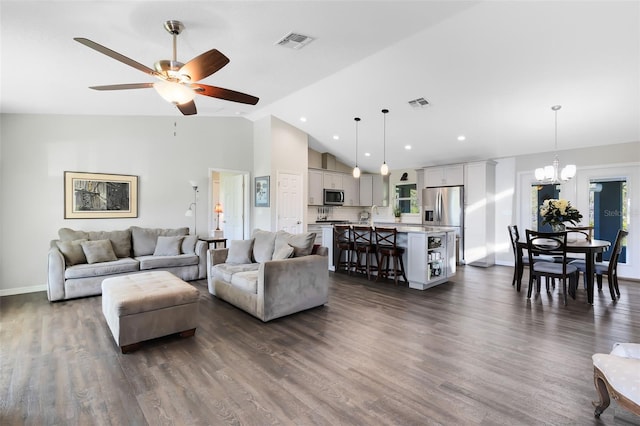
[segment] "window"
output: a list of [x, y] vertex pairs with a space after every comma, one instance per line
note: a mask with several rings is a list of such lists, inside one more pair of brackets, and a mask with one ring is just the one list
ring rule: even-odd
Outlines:
[[402, 213], [419, 213], [416, 184], [415, 183], [411, 184], [397, 184], [395, 188], [395, 197], [399, 208]]
[[[594, 227], [594, 238], [614, 242], [619, 229], [627, 229], [628, 221], [628, 211], [630, 203], [626, 178], [619, 178], [617, 179], [590, 179], [589, 192], [589, 216], [588, 214], [589, 225]], [[619, 263], [626, 263], [627, 239], [623, 240], [623, 247], [619, 259]], [[611, 255], [610, 250], [603, 254], [603, 260], [609, 260]]]

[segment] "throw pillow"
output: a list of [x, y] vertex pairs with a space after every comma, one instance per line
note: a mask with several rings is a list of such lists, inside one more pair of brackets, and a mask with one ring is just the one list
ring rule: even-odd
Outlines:
[[292, 256], [294, 252], [294, 248], [291, 246], [286, 246], [288, 247], [283, 247], [279, 250], [276, 252], [274, 252], [272, 260], [281, 260], [286, 259], [292, 257]]
[[182, 242], [185, 237], [179, 236], [158, 236], [156, 246], [153, 255], [156, 256], [173, 256], [180, 255], [181, 251]]
[[253, 257], [257, 263], [262, 263], [271, 259], [274, 252], [274, 247], [275, 243], [276, 233], [259, 229], [255, 229], [252, 234], [252, 238], [254, 239], [253, 253]]
[[67, 266], [70, 266], [78, 264], [83, 264], [87, 262], [81, 243], [87, 241], [86, 239], [78, 239], [80, 240], [68, 241], [56, 241], [56, 245], [65, 258], [65, 262]]
[[112, 245], [113, 250], [117, 257], [120, 258], [130, 257], [132, 249], [131, 238], [131, 231], [127, 228], [126, 230], [106, 231], [89, 231], [89, 240], [110, 240]]
[[182, 242], [181, 252], [184, 254], [195, 254], [195, 247], [198, 239], [197, 235], [188, 235], [186, 236], [185, 236]]
[[158, 236], [183, 236], [187, 235], [189, 231], [188, 228], [165, 229], [161, 228], [143, 228], [135, 226], [131, 226], [130, 229], [132, 234], [133, 246], [133, 254], [135, 257], [148, 255], [152, 255], [155, 249]]
[[81, 243], [82, 248], [87, 260], [87, 263], [91, 264], [95, 263], [112, 261], [116, 261], [117, 259], [112, 247], [110, 240], [96, 240], [94, 241], [86, 241]]
[[248, 264], [252, 263], [251, 258], [254, 239], [249, 240], [233, 240], [229, 242], [229, 248], [226, 263], [233, 264]]
[[285, 231], [278, 231], [276, 239], [275, 250], [278, 251], [287, 245], [294, 247], [294, 257], [302, 257], [311, 254], [316, 234], [312, 232], [297, 234], [291, 234]]

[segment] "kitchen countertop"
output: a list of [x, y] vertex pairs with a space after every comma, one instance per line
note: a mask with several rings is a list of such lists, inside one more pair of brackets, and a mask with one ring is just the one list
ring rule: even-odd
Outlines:
[[[419, 224], [380, 222], [374, 222], [374, 226], [389, 228], [396, 228], [399, 233], [421, 233], [444, 232], [452, 232], [456, 230], [453, 228], [441, 227], [423, 226]], [[335, 222], [320, 222], [316, 221], [315, 223], [310, 223], [310, 225], [317, 225], [331, 227], [335, 224], [364, 225], [368, 225], [355, 222], [349, 222], [345, 221]]]

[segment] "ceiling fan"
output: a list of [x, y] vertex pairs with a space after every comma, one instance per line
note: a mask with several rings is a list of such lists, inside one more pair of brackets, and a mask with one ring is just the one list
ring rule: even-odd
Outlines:
[[184, 28], [183, 22], [173, 20], [164, 22], [164, 27], [173, 37], [173, 56], [171, 60], [160, 60], [155, 63], [153, 69], [86, 38], [74, 38], [74, 40], [123, 63], [157, 78], [158, 81], [151, 83], [140, 83], [93, 86], [89, 88], [96, 90], [123, 90], [149, 88], [153, 87], [164, 99], [176, 105], [183, 115], [193, 115], [197, 113], [194, 99], [196, 94], [252, 105], [258, 104], [259, 98], [243, 93], [228, 89], [198, 83], [198, 81], [211, 75], [225, 66], [230, 60], [223, 54], [216, 49], [212, 49], [192, 59], [184, 64], [176, 60], [176, 45], [177, 37]]

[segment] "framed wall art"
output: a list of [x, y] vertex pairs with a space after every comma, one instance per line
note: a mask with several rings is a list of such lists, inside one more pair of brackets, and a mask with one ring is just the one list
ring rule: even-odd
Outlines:
[[129, 175], [76, 172], [64, 171], [64, 194], [65, 202], [64, 219], [114, 218], [133, 218], [138, 217], [137, 205], [138, 183], [138, 177]]
[[262, 177], [255, 177], [255, 207], [270, 207], [270, 176], [264, 176]]

